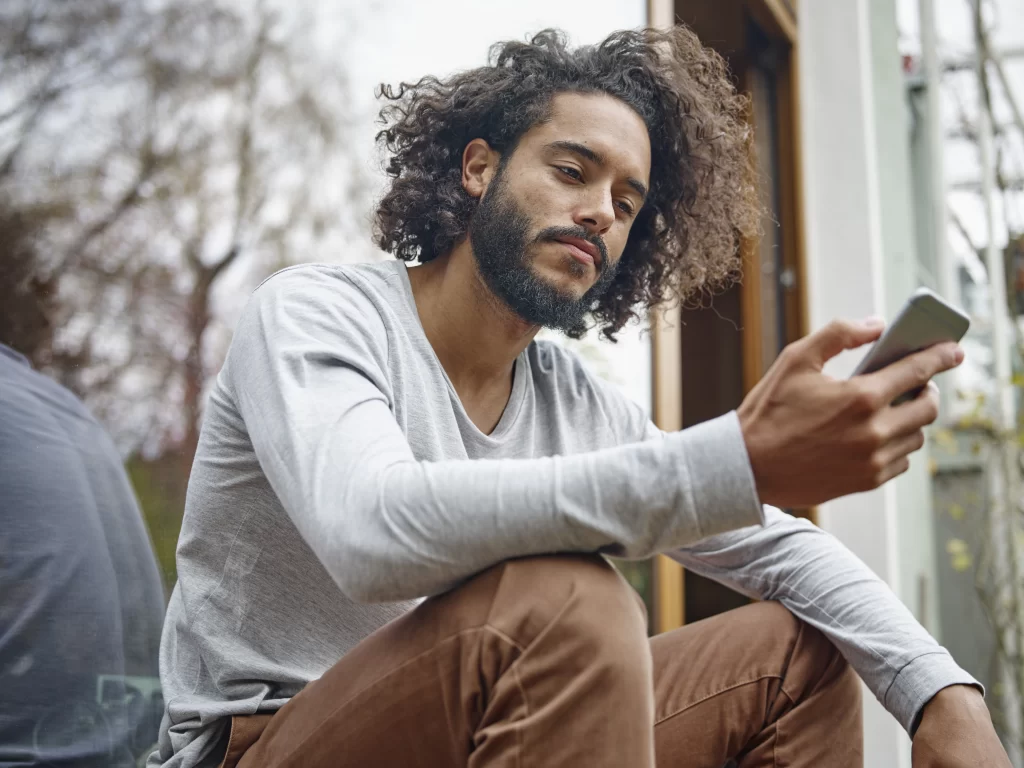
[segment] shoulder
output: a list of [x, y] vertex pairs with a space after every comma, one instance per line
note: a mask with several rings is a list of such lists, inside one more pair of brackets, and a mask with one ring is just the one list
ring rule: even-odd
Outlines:
[[[100, 431], [91, 416], [69, 391], [29, 368], [12, 369], [4, 361], [0, 361], [0, 441], [0, 487], [6, 499], [14, 499], [12, 509], [30, 510], [45, 504], [61, 503], [72, 510], [89, 504], [92, 491], [83, 461], [82, 447], [75, 438], [78, 434]], [[103, 446], [89, 445], [89, 450], [100, 450]]]
[[399, 269], [402, 265], [394, 261], [340, 265], [319, 263], [300, 264], [282, 269], [263, 280], [251, 295], [250, 303], [294, 303], [297, 310], [303, 304], [342, 311], [354, 307], [365, 310], [371, 307], [391, 304], [401, 289]]
[[529, 352], [535, 387], [542, 397], [558, 401], [560, 410], [574, 415], [573, 422], [577, 424], [595, 424], [597, 419], [614, 432], [614, 443], [636, 442], [644, 438], [646, 427], [649, 420], [643, 409], [624, 394], [613, 384], [597, 375], [578, 353], [566, 346], [549, 340], [537, 340], [531, 344]]
[[385, 318], [400, 300], [401, 284], [396, 261], [353, 265], [305, 264], [285, 268], [265, 279], [251, 295], [235, 333], [269, 334], [282, 339], [297, 336], [339, 341], [359, 339], [376, 343], [386, 343], [387, 333]]
[[[58, 382], [35, 370], [27, 363], [0, 354], [0, 385], [4, 390], [4, 397], [0, 399], [0, 405], [6, 413], [16, 412], [34, 417], [38, 421], [46, 420], [59, 425], [73, 424], [77, 426], [82, 425], [90, 429], [103, 430], [95, 418], [78, 397]], [[6, 423], [6, 418], [0, 421]]]
[[267, 369], [301, 377], [311, 367], [343, 365], [369, 373], [384, 371], [388, 365], [391, 331], [400, 319], [392, 308], [402, 302], [399, 266], [395, 261], [355, 265], [303, 264], [283, 269], [264, 280], [251, 295], [236, 325], [223, 371], [230, 388], [238, 389], [238, 376], [259, 377]]

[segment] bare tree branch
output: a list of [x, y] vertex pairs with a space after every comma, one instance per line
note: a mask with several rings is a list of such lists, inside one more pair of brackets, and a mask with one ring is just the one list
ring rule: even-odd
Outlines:
[[[126, 442], [188, 453], [195, 437], [204, 389], [215, 370], [231, 317], [217, 303], [218, 287], [225, 278], [242, 289], [293, 259], [291, 243], [317, 244], [347, 226], [357, 232], [363, 221], [344, 219], [325, 193], [325, 167], [359, 168], [344, 158], [351, 151], [344, 140], [349, 123], [344, 79], [317, 58], [294, 14], [279, 15], [269, 6], [186, 0], [159, 6], [109, 0], [78, 6], [16, 0], [0, 9], [0, 71], [22, 84], [1, 118], [0, 199], [32, 212], [40, 254], [59, 254], [47, 271], [63, 288], [56, 314], [52, 369], [113, 421], [108, 426]], [[58, 130], [78, 114], [90, 116], [88, 136]], [[117, 402], [128, 379], [135, 381], [131, 406]], [[88, 110], [92, 98], [112, 108], [109, 116]], [[60, 154], [61, 165], [45, 163]]]

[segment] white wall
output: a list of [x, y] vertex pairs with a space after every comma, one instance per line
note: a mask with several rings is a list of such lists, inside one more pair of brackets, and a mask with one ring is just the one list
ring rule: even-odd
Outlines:
[[[887, 261], [893, 261], [898, 275], [900, 257], [912, 259], [912, 220], [908, 209], [901, 225], [898, 211], [908, 203], [906, 169], [893, 141], [906, 141], [901, 120], [894, 118], [891, 82], [876, 83], [876, 55], [885, 57], [884, 46], [894, 44], [895, 9], [891, 0], [833, 0], [827, 3], [802, 3], [800, 23], [800, 70], [810, 315], [811, 328], [819, 328], [834, 317], [858, 318], [872, 314], [892, 315], [905, 287], [888, 272]], [[902, 549], [907, 546], [912, 531], [900, 522], [903, 508], [922, 509], [929, 501], [921, 497], [923, 457], [918, 456], [912, 473], [873, 492], [847, 497], [822, 506], [819, 522], [866, 562], [912, 608], [917, 592], [917, 568], [905, 569]], [[865, 765], [881, 768], [910, 766], [910, 741], [900, 726], [865, 690]], [[831, 375], [848, 376], [861, 353], [844, 353], [828, 367]]]
[[[910, 151], [910, 125], [905, 78], [901, 67], [894, 2], [870, 2], [871, 21], [875, 128], [878, 162], [882, 244], [887, 313], [891, 316], [920, 284], [915, 207], [913, 203]], [[913, 463], [910, 471], [896, 487], [901, 597], [922, 624], [936, 637], [941, 627], [934, 539], [934, 509], [931, 478], [923, 452]], [[946, 387], [946, 383], [941, 377], [938, 382]]]

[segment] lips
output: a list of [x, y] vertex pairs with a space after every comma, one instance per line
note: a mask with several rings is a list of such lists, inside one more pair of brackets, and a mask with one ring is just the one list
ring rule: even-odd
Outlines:
[[579, 238], [568, 237], [566, 238], [557, 238], [556, 241], [569, 246], [572, 254], [577, 260], [597, 266], [600, 264], [601, 258], [599, 249], [593, 244], [586, 240]]

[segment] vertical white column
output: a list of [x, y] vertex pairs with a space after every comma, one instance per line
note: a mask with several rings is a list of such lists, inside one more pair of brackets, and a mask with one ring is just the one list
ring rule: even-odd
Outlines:
[[[833, 0], [827, 3], [807, 2], [800, 5], [799, 38], [800, 47], [801, 123], [804, 163], [805, 215], [810, 325], [816, 330], [835, 317], [858, 318], [873, 314], [886, 315], [884, 258], [881, 219], [868, 0]], [[891, 482], [878, 491], [847, 497], [822, 506], [818, 522], [841, 540], [900, 595], [896, 485]], [[910, 767], [910, 741], [899, 724], [865, 691], [865, 765], [898, 768]], [[858, 355], [847, 353], [834, 360], [827, 371], [836, 377], [850, 374]]]
[[[957, 305], [962, 304], [953, 263], [948, 234], [949, 215], [945, 179], [945, 139], [941, 108], [941, 62], [938, 50], [935, 11], [935, 0], [918, 0], [922, 68], [926, 86], [925, 122], [928, 135], [929, 207], [939, 292], [947, 299]], [[941, 392], [943, 418], [949, 419], [951, 394], [957, 389], [959, 370], [948, 374]]]

